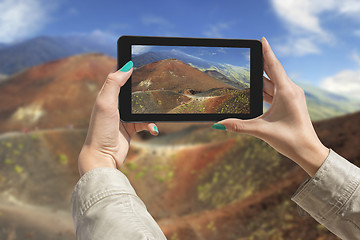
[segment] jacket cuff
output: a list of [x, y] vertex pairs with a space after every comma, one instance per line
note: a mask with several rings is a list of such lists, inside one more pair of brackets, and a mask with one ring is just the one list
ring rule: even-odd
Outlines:
[[120, 171], [114, 168], [96, 168], [87, 172], [80, 178], [75, 187], [72, 194], [71, 201], [71, 210], [73, 219], [76, 227], [82, 215], [92, 206], [97, 202], [111, 195], [126, 194], [137, 196], [135, 191], [128, 180], [126, 176]]
[[292, 200], [313, 217], [323, 222], [331, 220], [331, 216], [340, 210], [357, 188], [360, 182], [360, 169], [330, 149], [329, 155], [313, 177], [306, 180], [299, 188], [292, 197]]

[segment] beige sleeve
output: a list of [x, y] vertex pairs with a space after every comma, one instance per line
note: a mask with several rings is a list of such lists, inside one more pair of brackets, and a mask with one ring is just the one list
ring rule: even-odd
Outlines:
[[360, 191], [359, 187], [360, 181], [360, 169], [356, 166], [334, 152], [330, 148], [330, 153], [325, 161], [313, 177], [307, 180], [301, 185], [292, 198], [296, 203], [316, 220], [323, 225], [340, 238], [345, 239], [360, 239]]
[[167, 239], [158, 225], [149, 213], [145, 206], [132, 187], [125, 175], [117, 169], [109, 168], [97, 168], [88, 172], [81, 177], [74, 189], [71, 200], [71, 209], [75, 227], [77, 240], [108, 240], [123, 239], [140, 240]]

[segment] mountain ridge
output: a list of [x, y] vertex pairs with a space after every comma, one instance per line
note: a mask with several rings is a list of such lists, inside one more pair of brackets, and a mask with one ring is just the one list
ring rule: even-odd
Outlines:
[[30, 67], [45, 63], [49, 61], [55, 60], [74, 55], [83, 53], [98, 52], [106, 54], [115, 57], [116, 55], [115, 41], [113, 44], [110, 40], [103, 39], [99, 40], [99, 37], [91, 35], [76, 35], [72, 36], [63, 36], [59, 37], [51, 36], [43, 36], [37, 37], [13, 44], [6, 45], [0, 48], [0, 74], [11, 75]]

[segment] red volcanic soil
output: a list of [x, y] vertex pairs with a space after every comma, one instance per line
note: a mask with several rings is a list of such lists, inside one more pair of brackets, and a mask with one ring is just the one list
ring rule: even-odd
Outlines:
[[166, 59], [145, 65], [135, 70], [132, 77], [133, 91], [152, 90], [157, 90], [161, 89], [165, 90], [182, 91], [189, 89], [202, 92], [212, 88], [233, 88], [233, 87], [218, 80], [202, 72], [179, 60], [173, 59]]
[[[182, 181], [175, 181], [171, 184], [171, 188], [161, 196], [161, 202], [165, 204], [161, 205], [162, 210], [166, 209], [164, 215], [173, 215], [178, 216], [203, 210], [204, 206], [198, 203], [197, 197], [198, 193], [198, 176], [201, 172], [206, 171], [209, 166], [213, 164], [217, 164], [221, 159], [221, 156], [227, 152], [234, 144], [234, 139], [231, 139], [220, 142], [208, 144], [182, 150], [177, 153], [177, 158], [174, 162], [174, 176]], [[156, 212], [156, 209], [151, 209], [155, 212]]]
[[[174, 144], [180, 148], [170, 151], [172, 157], [165, 156], [166, 161], [158, 162], [157, 157], [161, 152], [153, 156], [138, 148], [137, 156], [147, 156], [141, 160], [132, 154], [131, 160], [139, 164], [159, 164], [156, 168], [162, 167], [162, 172], [172, 171], [173, 178], [158, 182], [150, 180], [158, 174], [152, 170], [145, 174], [144, 179], [134, 179], [134, 172], [128, 175], [139, 195], [144, 201], [168, 238], [181, 239], [284, 239], [339, 239], [321, 226], [313, 218], [299, 216], [296, 204], [290, 201], [292, 195], [307, 176], [305, 172], [286, 158], [272, 153], [266, 145], [254, 140], [252, 145], [248, 143], [252, 138], [239, 138], [236, 142], [232, 135], [226, 140], [226, 136], [216, 132], [217, 136], [208, 137], [217, 139], [216, 143], [203, 144], [181, 148], [181, 143]], [[350, 161], [360, 166], [360, 152], [358, 147], [360, 143], [360, 113], [358, 113], [314, 123], [315, 128], [322, 142]], [[250, 193], [226, 203], [213, 206], [199, 200], [199, 187], [207, 185], [215, 187], [206, 188], [206, 193], [214, 196], [220, 192], [228, 195], [238, 187], [245, 186], [244, 191], [250, 189]], [[202, 134], [200, 131], [192, 132], [192, 137], [179, 135], [185, 144], [187, 137], [189, 142], [194, 144], [194, 139], [202, 139], [201, 135], [211, 130], [204, 128]], [[237, 180], [233, 188], [229, 188], [229, 182], [221, 183], [223, 179]], [[206, 174], [213, 177], [203, 185]], [[221, 177], [213, 178], [217, 171]], [[224, 169], [230, 171], [226, 176]], [[163, 168], [167, 163], [172, 166]], [[222, 189], [228, 188], [229, 194]], [[150, 192], [148, 186], [153, 186]], [[243, 168], [236, 167], [243, 164]], [[249, 170], [249, 176], [245, 176]], [[259, 180], [260, 185], [256, 186]]]
[[227, 95], [223, 96], [217, 96], [210, 98], [207, 100], [206, 101], [206, 112], [212, 112], [216, 113], [217, 112], [213, 110], [216, 109], [218, 109], [220, 105], [227, 101], [230, 97], [230, 95]]
[[358, 166], [360, 166], [360, 123], [360, 114], [359, 112], [335, 118], [314, 123], [315, 129], [320, 139], [324, 145], [335, 150], [339, 154], [344, 157]]
[[116, 64], [115, 59], [102, 54], [85, 54], [66, 58], [30, 68], [15, 75], [0, 85], [0, 132], [12, 130], [19, 130], [27, 128], [48, 128], [72, 126], [77, 127], [87, 127], [91, 111], [93, 105], [98, 91], [102, 85], [108, 73], [115, 69]]

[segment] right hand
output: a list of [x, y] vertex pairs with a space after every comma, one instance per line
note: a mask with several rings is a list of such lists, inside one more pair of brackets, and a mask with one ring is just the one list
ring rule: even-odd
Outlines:
[[285, 71], [273, 52], [267, 40], [263, 37], [261, 40], [263, 49], [264, 67], [265, 72], [270, 79], [263, 77], [263, 93], [264, 101], [272, 105], [267, 112], [257, 118], [248, 120], [243, 120], [232, 118], [223, 120], [217, 123], [225, 126], [227, 130], [252, 135], [265, 141], [275, 149], [295, 162], [307, 172], [311, 176], [313, 176], [325, 160], [329, 153], [329, 149], [324, 146], [320, 141], [314, 129], [309, 116], [305, 99], [304, 91], [289, 79]]

